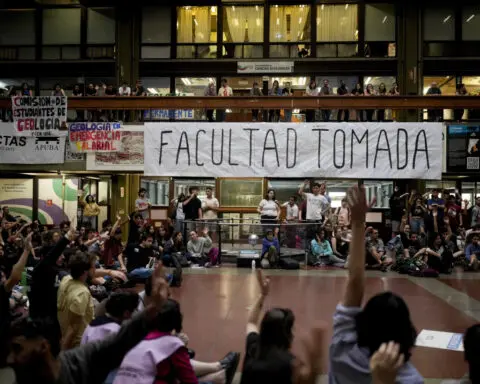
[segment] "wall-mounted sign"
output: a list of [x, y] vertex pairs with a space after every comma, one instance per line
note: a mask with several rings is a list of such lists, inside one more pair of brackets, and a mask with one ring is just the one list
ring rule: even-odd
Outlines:
[[293, 123], [289, 124], [257, 123], [157, 123], [145, 123], [144, 149], [145, 153], [145, 176], [232, 177], [309, 177], [367, 179], [442, 179], [442, 124], [436, 123]]
[[187, 109], [185, 110], [146, 110], [144, 113], [145, 120], [168, 120], [172, 119], [177, 120], [194, 120], [194, 109]]
[[480, 169], [480, 126], [476, 125], [454, 125], [456, 124], [447, 126], [447, 172], [478, 172]]
[[74, 153], [103, 152], [117, 152], [121, 150], [121, 144], [122, 127], [120, 123], [71, 123], [69, 126], [69, 134], [70, 150]]
[[67, 120], [67, 97], [63, 96], [38, 96], [32, 97], [28, 96], [20, 97], [16, 96], [12, 98], [12, 112], [17, 135], [26, 136], [59, 136], [66, 135], [66, 131], [61, 130]]
[[123, 172], [132, 171], [143, 171], [144, 167], [144, 127], [139, 125], [130, 125], [121, 132], [121, 151], [113, 152], [107, 152], [87, 153], [87, 170], [100, 171], [119, 171]]
[[255, 62], [237, 62], [237, 72], [242, 74], [249, 73], [253, 74], [256, 73], [263, 73], [261, 74], [270, 73], [292, 73], [294, 70], [294, 61], [276, 62]]
[[5, 164], [64, 164], [64, 158], [66, 137], [56, 137], [52, 136], [40, 137], [35, 137], [17, 136], [16, 129], [12, 123], [0, 123], [0, 163]]

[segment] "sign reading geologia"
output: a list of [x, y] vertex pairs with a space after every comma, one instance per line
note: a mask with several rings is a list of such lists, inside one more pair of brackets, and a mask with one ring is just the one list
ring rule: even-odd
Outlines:
[[122, 127], [120, 123], [73, 123], [69, 125], [69, 134], [70, 148], [73, 153], [106, 152], [116, 152], [121, 150], [122, 142]]
[[150, 176], [244, 177], [309, 177], [371, 179], [441, 179], [442, 169], [442, 125], [438, 123], [286, 123], [279, 124], [265, 123], [156, 123], [145, 123], [144, 149], [145, 153], [144, 174]]
[[28, 96], [18, 97], [12, 97], [12, 111], [15, 128], [18, 135], [23, 136], [34, 136], [38, 137], [55, 136], [66, 136], [66, 131], [61, 131], [67, 120], [67, 97], [63, 96], [36, 96], [32, 97]]

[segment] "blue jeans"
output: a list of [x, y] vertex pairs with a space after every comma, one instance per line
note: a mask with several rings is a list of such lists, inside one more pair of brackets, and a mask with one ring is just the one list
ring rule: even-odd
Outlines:
[[128, 278], [131, 279], [146, 279], [150, 277], [152, 275], [153, 271], [153, 270], [146, 268], [138, 268], [133, 270], [128, 274]]
[[423, 225], [424, 228], [424, 219], [420, 218], [411, 218], [410, 223], [412, 233], [420, 233], [420, 229]]

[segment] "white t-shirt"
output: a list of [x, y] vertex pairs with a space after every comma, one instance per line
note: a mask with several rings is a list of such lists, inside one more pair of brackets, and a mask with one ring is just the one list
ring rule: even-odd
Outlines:
[[314, 221], [322, 220], [324, 213], [328, 210], [329, 204], [328, 200], [325, 196], [320, 194], [316, 195], [309, 193], [303, 193], [306, 197], [307, 202], [306, 207], [306, 220], [316, 220]]
[[[217, 198], [213, 197], [211, 198], [204, 198], [206, 199], [202, 201], [202, 210], [204, 211], [203, 218], [207, 220], [216, 219], [218, 218], [217, 212], [210, 209], [214, 208], [218, 210], [219, 204]], [[206, 208], [211, 208], [207, 211]]]
[[150, 200], [147, 198], [137, 198], [135, 202], [135, 205], [144, 219], [148, 219], [149, 217], [149, 212], [148, 208], [150, 203]]
[[218, 96], [223, 97], [229, 97], [233, 95], [233, 91], [231, 87], [227, 85], [226, 87], [221, 87], [218, 92]]
[[287, 220], [298, 220], [299, 209], [297, 205], [298, 204], [291, 205], [287, 202], [282, 205], [286, 207], [286, 216]]
[[183, 204], [182, 202], [178, 202], [176, 208], [176, 219], [179, 220], [183, 220], [185, 219], [185, 215], [183, 209]]
[[118, 91], [118, 94], [121, 96], [130, 96], [131, 94], [131, 88], [127, 86], [126, 88], [120, 87]]
[[260, 202], [259, 206], [261, 211], [261, 215], [276, 217], [278, 216], [278, 206], [276, 202], [272, 200], [268, 200], [264, 199]]

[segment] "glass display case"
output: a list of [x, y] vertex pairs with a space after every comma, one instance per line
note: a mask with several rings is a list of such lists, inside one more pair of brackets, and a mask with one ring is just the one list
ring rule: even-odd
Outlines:
[[223, 178], [218, 180], [219, 190], [218, 192], [220, 207], [239, 208], [257, 208], [259, 203], [264, 197], [263, 182], [263, 178], [247, 179]]
[[176, 178], [178, 179], [174, 179], [174, 194], [173, 198], [177, 198], [182, 192], [185, 196], [189, 196], [189, 188], [194, 186], [198, 188], [199, 191], [198, 198], [203, 201], [206, 197], [206, 191], [207, 187], [214, 189], [214, 196], [216, 195], [215, 188], [215, 179], [182, 179]]
[[147, 191], [147, 196], [150, 200], [152, 206], [169, 206], [169, 179], [149, 178], [142, 177], [141, 180], [141, 188], [145, 188]]

